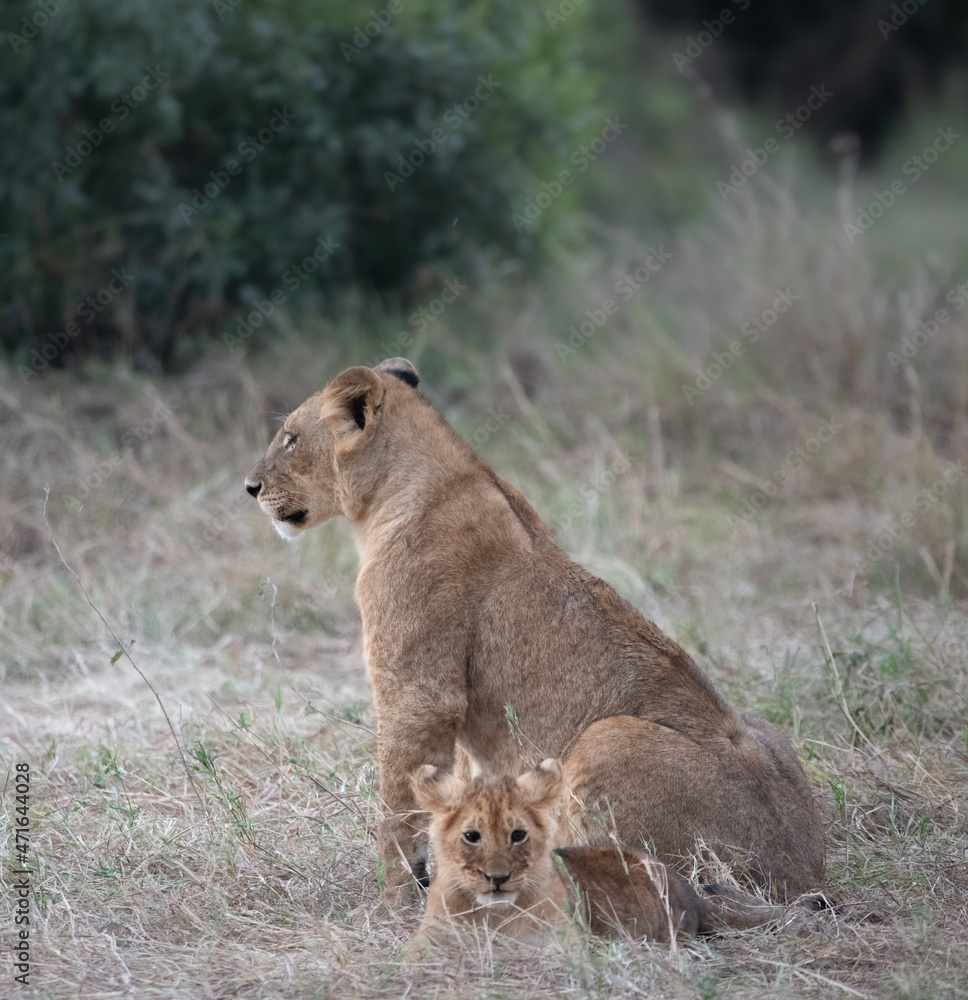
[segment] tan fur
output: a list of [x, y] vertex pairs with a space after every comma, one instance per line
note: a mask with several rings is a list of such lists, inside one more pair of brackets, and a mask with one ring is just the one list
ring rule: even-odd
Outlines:
[[[780, 911], [743, 895], [717, 887], [718, 896], [700, 897], [687, 881], [647, 852], [619, 845], [558, 848], [552, 853], [557, 831], [556, 812], [565, 789], [558, 761], [546, 760], [535, 770], [513, 778], [463, 780], [429, 765], [417, 771], [412, 783], [418, 804], [432, 814], [430, 837], [437, 868], [417, 938], [418, 944], [446, 939], [455, 928], [475, 924], [492, 932], [539, 944], [573, 923], [569, 912], [579, 897], [591, 932], [607, 936], [630, 935], [664, 943], [674, 934], [712, 933], [725, 927], [754, 927], [777, 917]], [[554, 857], [560, 858], [565, 872], [560, 871]]]
[[[762, 720], [737, 716], [690, 657], [603, 582], [569, 560], [519, 492], [496, 476], [404, 378], [417, 378], [411, 363], [396, 358], [375, 368], [349, 368], [290, 415], [245, 483], [286, 538], [342, 513], [355, 530], [360, 562], [355, 594], [362, 614], [365, 659], [377, 709], [380, 793], [388, 815], [379, 835], [390, 895], [402, 900], [413, 874], [422, 875], [423, 843], [409, 777], [424, 762], [446, 769], [463, 764], [489, 777], [520, 772], [522, 748], [531, 764], [547, 755], [566, 759], [566, 779], [585, 808], [600, 806], [614, 812], [617, 836], [627, 843], [648, 843], [663, 861], [678, 863], [702, 840], [721, 857], [739, 858], [761, 884], [792, 895], [821, 885], [824, 834], [809, 785], [786, 736]], [[508, 726], [508, 705], [520, 727]]]
[[726, 928], [747, 929], [781, 918], [783, 910], [733, 888], [719, 884], [704, 886], [705, 895], [699, 895], [686, 879], [645, 850], [617, 844], [560, 848], [555, 851], [581, 899], [589, 928], [594, 933], [605, 936], [629, 935], [659, 942], [667, 942], [673, 934], [713, 934]]
[[[560, 764], [550, 759], [537, 769], [519, 776], [487, 780], [479, 777], [468, 783], [431, 765], [421, 768], [412, 779], [418, 805], [432, 813], [430, 832], [436, 867], [419, 933], [426, 937], [439, 936], [453, 926], [477, 924], [508, 937], [540, 943], [569, 921], [564, 909], [566, 887], [557, 875], [551, 853], [557, 830], [555, 810], [563, 789]], [[523, 834], [525, 839], [515, 843], [511, 836]], [[468, 843], [467, 834], [473, 834], [477, 842]]]

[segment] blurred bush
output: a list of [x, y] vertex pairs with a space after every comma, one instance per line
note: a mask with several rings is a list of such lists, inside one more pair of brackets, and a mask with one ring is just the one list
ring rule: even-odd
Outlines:
[[108, 0], [7, 0], [3, 17], [6, 52], [0, 64], [0, 304], [0, 343], [15, 362], [38, 370], [72, 352], [98, 352], [169, 366], [236, 304], [286, 298], [301, 287], [324, 291], [350, 286], [403, 295], [421, 265], [540, 256], [553, 221], [566, 219], [570, 191], [536, 224], [519, 233], [510, 216], [540, 181], [553, 176], [598, 119], [594, 104], [596, 77], [583, 66], [577, 46], [585, 16], [581, 7], [551, 29], [542, 10], [508, 0], [376, 0], [373, 11], [349, 0], [213, 0], [130, 0], [121, 4]]
[[590, 16], [591, 23], [583, 44], [586, 62], [603, 76], [600, 103], [630, 127], [608, 160], [588, 174], [581, 191], [582, 204], [591, 216], [617, 228], [645, 233], [648, 241], [688, 230], [706, 219], [716, 184], [733, 151], [723, 134], [717, 109], [691, 77], [677, 71], [671, 55], [676, 41], [645, 24], [635, 3], [628, 0], [597, 0]]

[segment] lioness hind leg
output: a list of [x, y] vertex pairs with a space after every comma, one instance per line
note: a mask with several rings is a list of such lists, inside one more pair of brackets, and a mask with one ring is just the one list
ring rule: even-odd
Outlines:
[[792, 747], [780, 731], [760, 719], [738, 720], [736, 733], [711, 737], [704, 747], [672, 729], [637, 717], [617, 716], [594, 723], [582, 735], [565, 761], [564, 774], [569, 788], [588, 814], [596, 808], [603, 810], [620, 841], [646, 845], [663, 861], [682, 868], [702, 842], [720, 857], [744, 865], [758, 884], [786, 898], [821, 886], [823, 870], [823, 830], [809, 785]]
[[568, 876], [582, 900], [589, 928], [593, 933], [612, 937], [626, 933], [658, 942], [667, 942], [673, 934], [720, 933], [724, 928], [747, 929], [783, 918], [784, 910], [728, 886], [706, 885], [700, 894], [680, 875], [646, 851], [615, 844], [607, 847], [591, 846], [560, 848], [554, 852], [562, 861]]
[[703, 903], [691, 886], [680, 876], [647, 852], [619, 845], [606, 846], [586, 846], [559, 848], [554, 852], [560, 859], [583, 904], [589, 929], [595, 934], [612, 937], [625, 933], [657, 942], [667, 942], [673, 934], [695, 934], [700, 927]]

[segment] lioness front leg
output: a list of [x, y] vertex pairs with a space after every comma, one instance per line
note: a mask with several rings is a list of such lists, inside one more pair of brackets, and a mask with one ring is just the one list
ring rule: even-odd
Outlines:
[[392, 904], [403, 905], [411, 899], [412, 878], [422, 882], [426, 877], [426, 837], [418, 806], [412, 793], [411, 776], [421, 765], [430, 764], [449, 771], [454, 765], [456, 736], [465, 705], [461, 699], [454, 699], [448, 709], [445, 698], [442, 704], [428, 705], [424, 694], [418, 706], [410, 699], [398, 699], [395, 706], [379, 715], [378, 740], [379, 789], [383, 815], [378, 834], [378, 843], [386, 896]]

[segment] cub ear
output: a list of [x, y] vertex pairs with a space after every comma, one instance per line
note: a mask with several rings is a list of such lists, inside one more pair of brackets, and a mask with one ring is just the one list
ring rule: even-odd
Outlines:
[[342, 419], [348, 431], [363, 431], [374, 424], [379, 414], [385, 390], [380, 377], [370, 368], [359, 366], [344, 370], [330, 382], [322, 392], [322, 417]]
[[563, 790], [563, 779], [561, 765], [556, 759], [548, 758], [531, 771], [525, 773], [517, 779], [517, 785], [525, 800], [538, 806], [549, 806], [559, 799]]
[[411, 781], [414, 794], [418, 803], [425, 811], [438, 812], [452, 808], [460, 803], [466, 786], [461, 779], [450, 773], [432, 765], [424, 765], [413, 774]]
[[414, 365], [409, 360], [400, 357], [383, 360], [373, 368], [375, 372], [394, 376], [412, 387], [416, 388], [419, 383], [419, 375]]

